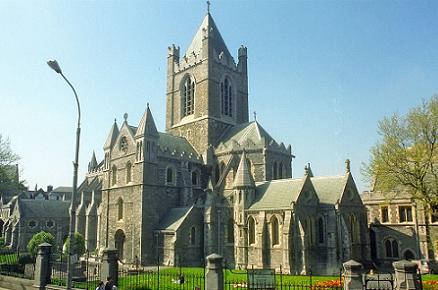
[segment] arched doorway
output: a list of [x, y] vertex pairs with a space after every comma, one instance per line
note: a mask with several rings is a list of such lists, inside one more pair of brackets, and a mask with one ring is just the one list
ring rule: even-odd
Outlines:
[[407, 260], [414, 260], [415, 258], [415, 257], [414, 253], [410, 250], [406, 250], [404, 254], [404, 259]]
[[117, 249], [118, 257], [121, 261], [124, 257], [123, 256], [124, 249], [125, 235], [123, 231], [123, 230], [120, 229], [116, 231], [115, 236], [115, 248]]

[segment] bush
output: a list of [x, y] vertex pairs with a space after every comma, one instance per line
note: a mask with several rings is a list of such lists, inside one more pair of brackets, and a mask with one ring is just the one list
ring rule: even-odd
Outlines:
[[27, 246], [27, 249], [32, 257], [35, 258], [37, 254], [38, 250], [40, 244], [44, 243], [48, 243], [52, 245], [54, 245], [55, 241], [55, 239], [52, 234], [42, 231], [33, 236], [32, 238], [29, 242]]
[[[83, 236], [80, 233], [76, 232], [74, 234], [74, 243], [73, 247], [74, 253], [78, 255], [78, 257], [83, 255], [85, 252], [85, 240]], [[68, 254], [68, 252], [70, 241], [70, 236], [65, 242], [63, 248], [63, 252], [64, 254]]]

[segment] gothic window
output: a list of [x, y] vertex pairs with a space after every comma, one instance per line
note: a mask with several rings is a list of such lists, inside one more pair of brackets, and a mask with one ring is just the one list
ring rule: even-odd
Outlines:
[[248, 221], [249, 239], [249, 243], [250, 245], [255, 244], [255, 236], [256, 238], [255, 229], [255, 222], [254, 218], [250, 217]]
[[217, 184], [219, 180], [220, 175], [220, 171], [219, 166], [220, 165], [216, 164], [215, 171], [215, 184]]
[[46, 222], [46, 227], [49, 228], [53, 228], [55, 224], [53, 220], [49, 220], [47, 221]]
[[233, 111], [233, 103], [232, 88], [231, 81], [227, 78], [225, 78], [221, 83], [220, 87], [221, 95], [221, 109], [222, 115], [224, 115], [232, 117]]
[[193, 171], [192, 174], [191, 179], [192, 177], [192, 185], [194, 186], [198, 186], [199, 180], [198, 173], [197, 171]]
[[277, 179], [277, 162], [274, 161], [273, 166], [273, 175], [272, 179], [274, 180]]
[[122, 137], [120, 141], [120, 150], [126, 153], [128, 149], [128, 141], [126, 137]]
[[412, 214], [412, 207], [410, 206], [399, 206], [399, 221], [402, 222], [411, 222], [413, 221]]
[[143, 141], [139, 141], [138, 143], [137, 141], [136, 154], [136, 160], [138, 161], [142, 160], [142, 149]]
[[183, 90], [182, 95], [182, 101], [183, 117], [190, 115], [194, 113], [195, 89], [195, 84], [194, 80], [190, 77], [189, 76], [185, 78], [185, 79], [182, 90]]
[[115, 185], [117, 181], [117, 167], [114, 165], [112, 168], [112, 185]]
[[320, 243], [324, 243], [324, 221], [322, 217], [321, 216], [318, 220], [318, 242]]
[[278, 220], [274, 215], [271, 220], [271, 229], [272, 241], [272, 245], [278, 245], [279, 243], [279, 225]]
[[190, 243], [191, 245], [195, 245], [196, 243], [196, 228], [194, 226], [191, 228], [190, 237]]
[[414, 260], [415, 258], [415, 257], [414, 253], [410, 250], [409, 249], [405, 251], [404, 255], [404, 259], [407, 260]]
[[310, 217], [306, 219], [305, 224], [306, 231], [307, 237], [307, 242], [309, 245], [313, 245], [314, 243], [314, 231], [313, 222], [311, 218]]
[[359, 234], [358, 229], [359, 231], [358, 222], [356, 216], [353, 214], [351, 214], [349, 219], [350, 231], [350, 235], [351, 243], [355, 243], [358, 242], [358, 236]]
[[398, 245], [397, 241], [392, 238], [390, 238], [385, 241], [385, 247], [386, 257], [389, 258], [398, 258], [399, 256], [398, 249]]
[[28, 223], [29, 228], [35, 228], [37, 226], [37, 222], [34, 220], [30, 220]]
[[119, 198], [117, 203], [118, 209], [118, 220], [122, 220], [123, 218], [123, 213], [124, 215], [123, 210], [124, 210], [123, 207], [123, 199], [121, 198]]
[[105, 169], [108, 169], [109, 167], [109, 153], [105, 153], [105, 158], [104, 162], [105, 166]]
[[167, 167], [166, 172], [166, 183], [170, 184], [174, 184], [175, 182], [175, 171], [173, 167]]
[[230, 243], [234, 243], [234, 221], [231, 217], [228, 221], [227, 232], [227, 242]]
[[222, 160], [220, 167], [220, 174], [223, 174], [225, 170], [225, 164]]
[[128, 183], [132, 181], [132, 166], [131, 162], [127, 162], [126, 167], [126, 183]]
[[437, 223], [438, 221], [438, 205], [431, 205], [431, 222], [433, 223]]
[[381, 222], [384, 223], [389, 222], [389, 217], [388, 206], [384, 206], [382, 207], [381, 208]]

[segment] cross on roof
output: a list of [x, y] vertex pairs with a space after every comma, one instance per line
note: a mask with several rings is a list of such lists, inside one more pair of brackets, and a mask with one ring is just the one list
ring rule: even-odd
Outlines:
[[210, 8], [211, 2], [207, 0], [206, 2], [207, 4], [207, 12], [210, 13]]

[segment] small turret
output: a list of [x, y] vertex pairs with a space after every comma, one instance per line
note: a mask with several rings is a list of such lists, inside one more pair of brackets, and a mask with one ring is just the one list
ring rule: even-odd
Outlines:
[[243, 151], [242, 155], [237, 171], [234, 181], [233, 186], [235, 188], [243, 188], [241, 187], [254, 188], [255, 184], [250, 172], [248, 164], [248, 160], [247, 160], [245, 151]]
[[351, 171], [350, 164], [350, 160], [348, 159], [347, 158], [345, 162], [346, 166], [346, 174], [349, 174]]
[[94, 150], [90, 161], [88, 164], [88, 171], [89, 173], [95, 170], [97, 167], [98, 166], [95, 154]]

